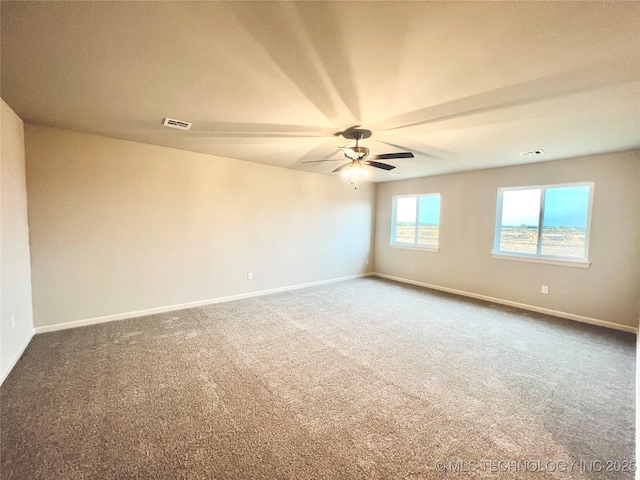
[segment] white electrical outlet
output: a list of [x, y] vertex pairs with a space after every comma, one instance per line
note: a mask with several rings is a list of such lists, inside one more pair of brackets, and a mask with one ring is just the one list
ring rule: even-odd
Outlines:
[[369, 264], [369, 258], [366, 258], [366, 264]]
[[541, 288], [541, 293], [544, 294], [548, 294], [549, 292], [549, 287], [545, 285], [544, 284]]
[[254, 273], [251, 272], [247, 273], [247, 278], [248, 280], [252, 280], [253, 278], [253, 274]]
[[15, 328], [15, 317], [13, 316], [11, 316], [10, 320], [11, 328]]

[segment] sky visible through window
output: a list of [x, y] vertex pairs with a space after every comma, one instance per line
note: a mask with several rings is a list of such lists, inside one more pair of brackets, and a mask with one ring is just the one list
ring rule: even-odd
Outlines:
[[416, 197], [406, 197], [402, 198], [397, 198], [397, 222], [402, 223], [411, 223], [415, 222], [416, 216], [417, 206], [416, 201]]
[[433, 195], [427, 196], [420, 197], [419, 220], [419, 224], [424, 225], [435, 225], [439, 224], [440, 210], [440, 195]]
[[[591, 190], [591, 185], [580, 185], [506, 190], [502, 192], [502, 214], [496, 251], [550, 257], [586, 258], [587, 246], [587, 228]], [[541, 212], [543, 217], [540, 225]]]
[[[545, 193], [544, 227], [565, 227], [586, 228], [590, 191], [590, 186], [581, 186], [579, 187], [570, 187], [548, 188]], [[538, 226], [540, 209], [541, 189], [536, 189], [505, 191], [503, 195], [502, 218], [501, 226], [520, 226], [525, 225], [533, 227]]]
[[[420, 205], [418, 223], [422, 225], [434, 225], [439, 224], [440, 210], [440, 195], [431, 195], [419, 197]], [[401, 197], [397, 199], [397, 223], [416, 223], [417, 201], [417, 197]]]
[[548, 188], [545, 194], [545, 208], [543, 225], [551, 227], [563, 227], [586, 228], [590, 193], [590, 186], [582, 186], [580, 187]]
[[526, 190], [505, 191], [503, 195], [502, 218], [502, 226], [519, 226], [524, 225], [533, 226], [537, 226], [539, 222], [541, 189]]

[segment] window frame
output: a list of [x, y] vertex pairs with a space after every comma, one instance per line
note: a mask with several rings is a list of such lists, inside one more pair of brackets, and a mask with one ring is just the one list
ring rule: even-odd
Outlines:
[[[595, 182], [573, 182], [569, 183], [549, 184], [525, 186], [499, 187], [497, 191], [496, 208], [494, 231], [494, 242], [492, 252], [494, 258], [540, 263], [588, 268], [591, 264], [589, 260], [590, 235]], [[585, 233], [585, 247], [584, 256], [580, 258], [561, 256], [545, 255], [541, 253], [543, 237], [542, 233], [547, 189], [578, 187], [589, 186], [589, 197]], [[508, 252], [499, 250], [502, 222], [503, 194], [508, 191], [531, 190], [540, 189], [540, 204], [538, 220], [538, 238], [536, 248], [536, 254], [532, 254], [517, 252]]]
[[[390, 246], [394, 248], [412, 249], [424, 251], [437, 252], [439, 251], [440, 234], [440, 218], [442, 203], [442, 195], [438, 192], [432, 192], [434, 193], [416, 194], [393, 195], [392, 200], [391, 225], [391, 231]], [[438, 196], [440, 200], [438, 220], [438, 242], [435, 246], [431, 245], [422, 245], [417, 243], [419, 233], [418, 222], [420, 211], [420, 198]], [[416, 229], [414, 243], [406, 243], [396, 242], [397, 224], [397, 201], [401, 198], [409, 198], [414, 196], [416, 199]]]

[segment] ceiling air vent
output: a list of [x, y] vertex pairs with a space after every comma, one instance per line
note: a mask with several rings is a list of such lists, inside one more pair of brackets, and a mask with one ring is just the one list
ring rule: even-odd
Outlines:
[[191, 128], [192, 124], [192, 123], [187, 122], [173, 119], [169, 118], [165, 118], [163, 122], [163, 126], [177, 129], [187, 131]]
[[520, 155], [524, 157], [533, 156], [537, 156], [545, 154], [545, 151], [541, 149], [536, 149], [538, 150], [529, 151], [525, 152], [521, 152]]

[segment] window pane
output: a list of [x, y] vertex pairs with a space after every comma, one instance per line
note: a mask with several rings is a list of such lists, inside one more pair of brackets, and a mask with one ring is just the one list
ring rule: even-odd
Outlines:
[[418, 225], [419, 231], [418, 240], [418, 244], [423, 245], [434, 246], [438, 246], [439, 228], [440, 204], [440, 195], [430, 195], [430, 196], [419, 197], [419, 214]]
[[416, 197], [402, 197], [397, 199], [396, 208], [396, 234], [395, 243], [415, 243], [416, 215]]
[[541, 255], [580, 258], [585, 258], [586, 240], [586, 233], [590, 192], [590, 186], [548, 188], [545, 193], [545, 200], [541, 250]]
[[537, 253], [538, 230], [539, 222], [541, 189], [536, 189], [525, 190], [503, 191], [502, 216], [500, 228], [500, 251], [507, 252], [533, 254]]

